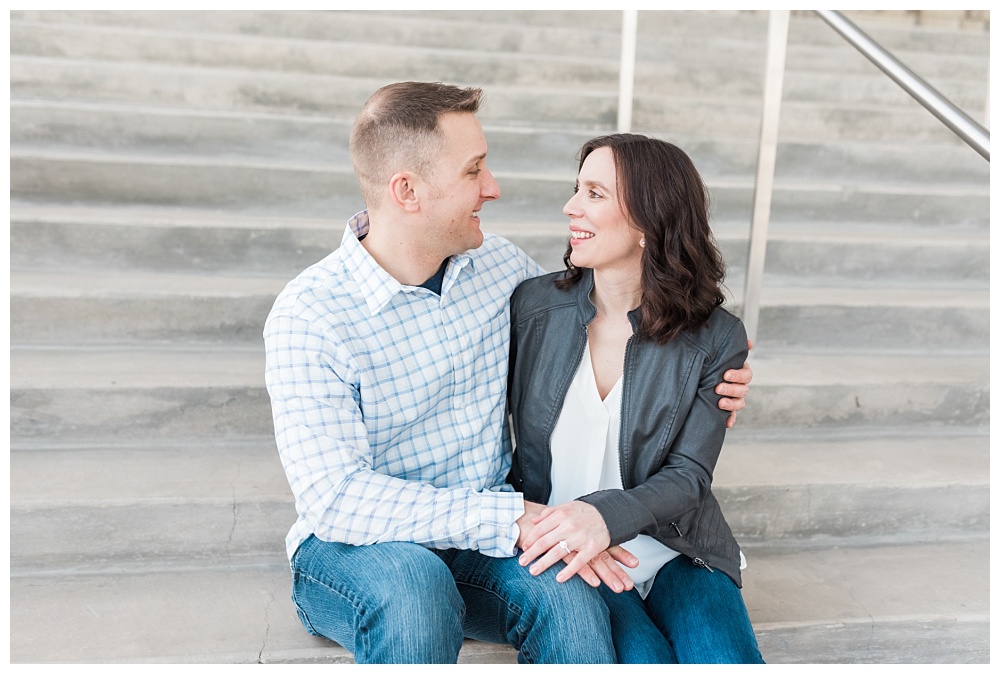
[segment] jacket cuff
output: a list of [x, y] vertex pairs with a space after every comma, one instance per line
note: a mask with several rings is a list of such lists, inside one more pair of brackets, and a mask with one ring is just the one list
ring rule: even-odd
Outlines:
[[602, 490], [583, 496], [577, 499], [595, 507], [603, 518], [610, 534], [610, 545], [618, 545], [634, 538], [645, 530], [652, 531], [657, 527], [654, 515], [645, 508], [624, 490]]

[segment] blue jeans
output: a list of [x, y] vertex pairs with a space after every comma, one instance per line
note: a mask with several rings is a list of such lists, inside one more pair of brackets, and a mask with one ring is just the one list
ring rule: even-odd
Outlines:
[[293, 557], [293, 601], [308, 632], [324, 636], [348, 649], [359, 663], [456, 663], [464, 636], [493, 643], [506, 643], [517, 649], [519, 663], [615, 663], [608, 608], [597, 591], [576, 577], [563, 584], [554, 581], [561, 563], [535, 578], [515, 558], [493, 558], [468, 550], [430, 550], [417, 544], [396, 542], [359, 546], [323, 542], [313, 536], [305, 541]]
[[627, 593], [615, 594], [602, 585], [599, 591], [609, 607], [613, 640], [620, 663], [677, 663], [688, 664], [711, 663], [763, 663], [741, 592], [732, 579], [719, 570], [710, 571], [692, 564], [689, 558], [682, 555], [667, 563], [657, 574], [655, 581], [645, 600], [634, 589]]

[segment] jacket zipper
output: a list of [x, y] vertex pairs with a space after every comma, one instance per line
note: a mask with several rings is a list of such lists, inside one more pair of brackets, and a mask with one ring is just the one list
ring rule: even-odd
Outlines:
[[622, 387], [622, 395], [619, 416], [619, 468], [623, 489], [629, 489], [631, 485], [627, 484], [625, 467], [627, 462], [624, 450], [626, 446], [624, 442], [625, 430], [626, 426], [625, 419], [625, 406], [627, 398], [627, 392], [626, 388], [628, 380], [626, 376], [629, 352], [631, 346], [634, 338], [634, 334], [627, 339], [623, 362]]
[[[714, 573], [714, 570], [709, 564], [699, 557], [695, 557], [690, 559], [694, 565], [707, 570], [711, 573]], [[678, 537], [684, 538], [681, 532], [677, 523], [672, 521], [669, 526], [673, 527], [677, 533]]]
[[710, 572], [714, 573], [714, 570], [709, 564], [699, 557], [692, 558], [692, 563], [697, 566], [706, 569]]

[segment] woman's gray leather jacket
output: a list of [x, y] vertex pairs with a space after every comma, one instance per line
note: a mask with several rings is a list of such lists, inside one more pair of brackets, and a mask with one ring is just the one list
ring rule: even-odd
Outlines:
[[[711, 490], [713, 473], [725, 437], [727, 412], [718, 408], [719, 395], [714, 392], [727, 369], [740, 369], [748, 354], [747, 335], [741, 322], [722, 308], [716, 308], [703, 328], [685, 332], [664, 346], [634, 335], [639, 318], [637, 309], [629, 315], [634, 331], [626, 347], [622, 394], [620, 453], [623, 490], [602, 490], [578, 498], [598, 508], [609, 530], [613, 546], [642, 534], [649, 535], [701, 566], [723, 571], [741, 587], [739, 547]], [[563, 271], [522, 282], [512, 297], [508, 405], [512, 417], [515, 448], [509, 482], [530, 501], [547, 504], [551, 493], [549, 440], [585, 348], [588, 325], [597, 313], [589, 297], [594, 284], [591, 270], [586, 270], [577, 285], [564, 292], [553, 285]]]

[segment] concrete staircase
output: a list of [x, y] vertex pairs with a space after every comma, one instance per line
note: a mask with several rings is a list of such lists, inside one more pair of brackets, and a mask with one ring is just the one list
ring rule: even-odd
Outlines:
[[[273, 442], [259, 331], [276, 293], [300, 270], [337, 246], [346, 219], [362, 207], [347, 155], [347, 134], [353, 116], [370, 93], [389, 80], [427, 79], [485, 86], [488, 100], [482, 116], [503, 198], [484, 209], [486, 228], [515, 240], [549, 270], [559, 268], [566, 233], [561, 207], [570, 194], [579, 144], [616, 124], [619, 12], [11, 12], [11, 519], [11, 662], [352, 662], [344, 648], [307, 635], [295, 617], [282, 541], [295, 513]], [[796, 12], [792, 21], [768, 264], [750, 404], [729, 436], [715, 488], [749, 560], [744, 593], [765, 659], [775, 663], [989, 662], [989, 164], [957, 140], [812, 14]], [[731, 267], [734, 310], [739, 311], [759, 119], [766, 14], [758, 12], [640, 12], [635, 129], [672, 140], [691, 153], [712, 190], [715, 231]], [[976, 116], [985, 109], [989, 58], [988, 12], [871, 12], [849, 16], [947, 96]], [[464, 662], [513, 662], [510, 648], [468, 642]]]

